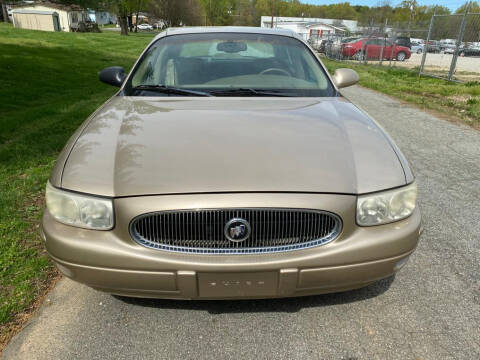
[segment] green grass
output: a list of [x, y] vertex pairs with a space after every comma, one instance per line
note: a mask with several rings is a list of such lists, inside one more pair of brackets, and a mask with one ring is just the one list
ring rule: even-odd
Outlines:
[[443, 112], [448, 115], [454, 115], [462, 119], [466, 123], [474, 127], [480, 127], [480, 82], [463, 83], [465, 84], [450, 82], [440, 79], [425, 77], [419, 77], [415, 71], [399, 68], [388, 68], [387, 66], [369, 65], [362, 65], [335, 61], [322, 58], [322, 60], [332, 74], [337, 68], [346, 67], [356, 70], [360, 76], [360, 85], [388, 94], [425, 108]]
[[9, 24], [0, 23], [0, 329], [0, 345], [16, 315], [27, 309], [42, 290], [52, 269], [39, 235], [38, 224], [42, 212], [44, 187], [57, 155], [76, 128], [102, 103], [114, 93], [116, 89], [98, 82], [98, 72], [106, 66], [119, 65], [129, 68], [152, 37], [152, 34], [138, 34], [123, 38], [116, 31], [97, 34], [50, 33], [15, 29]]

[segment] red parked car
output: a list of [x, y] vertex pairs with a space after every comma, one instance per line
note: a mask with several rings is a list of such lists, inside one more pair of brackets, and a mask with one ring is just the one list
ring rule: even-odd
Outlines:
[[360, 59], [365, 59], [365, 52], [368, 59], [374, 59], [379, 60], [382, 54], [382, 47], [383, 49], [383, 59], [386, 60], [395, 59], [399, 61], [403, 61], [410, 58], [411, 52], [408, 47], [393, 44], [389, 41], [382, 38], [372, 38], [368, 39], [364, 38], [365, 39], [358, 39], [354, 41], [342, 44], [341, 47], [341, 51], [344, 57]]

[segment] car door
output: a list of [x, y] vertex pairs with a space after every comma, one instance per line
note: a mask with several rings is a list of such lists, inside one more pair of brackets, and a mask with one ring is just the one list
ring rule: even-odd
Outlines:
[[367, 41], [366, 50], [367, 58], [370, 59], [379, 59], [380, 55], [381, 45], [380, 47], [378, 40], [380, 39], [370, 39]]
[[390, 57], [391, 51], [392, 50], [390, 42], [387, 39], [383, 38], [380, 38], [376, 39], [376, 42], [379, 50], [378, 59], [387, 59]]
[[388, 60], [392, 58], [395, 58], [395, 43], [387, 40], [384, 47], [383, 54], [383, 58]]

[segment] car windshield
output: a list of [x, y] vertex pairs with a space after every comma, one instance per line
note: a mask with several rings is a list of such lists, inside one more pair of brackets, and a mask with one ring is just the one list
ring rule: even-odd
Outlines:
[[[156, 41], [145, 53], [135, 68], [124, 89], [126, 94], [132, 96], [195, 96], [201, 92], [217, 96], [263, 96], [269, 94], [278, 94], [282, 96], [335, 96], [336, 92], [315, 55], [299, 40], [285, 36], [247, 33], [202, 33], [167, 36]], [[193, 90], [189, 95], [186, 91], [171, 91], [172, 89]]]

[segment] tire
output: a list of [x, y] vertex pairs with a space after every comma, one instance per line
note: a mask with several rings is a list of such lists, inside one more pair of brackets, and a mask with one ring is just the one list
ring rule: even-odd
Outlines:
[[418, 49], [416, 53], [419, 54], [421, 54], [423, 52], [422, 49]]
[[402, 51], [401, 51], [397, 53], [396, 58], [397, 61], [405, 61], [406, 57], [406, 53]]

